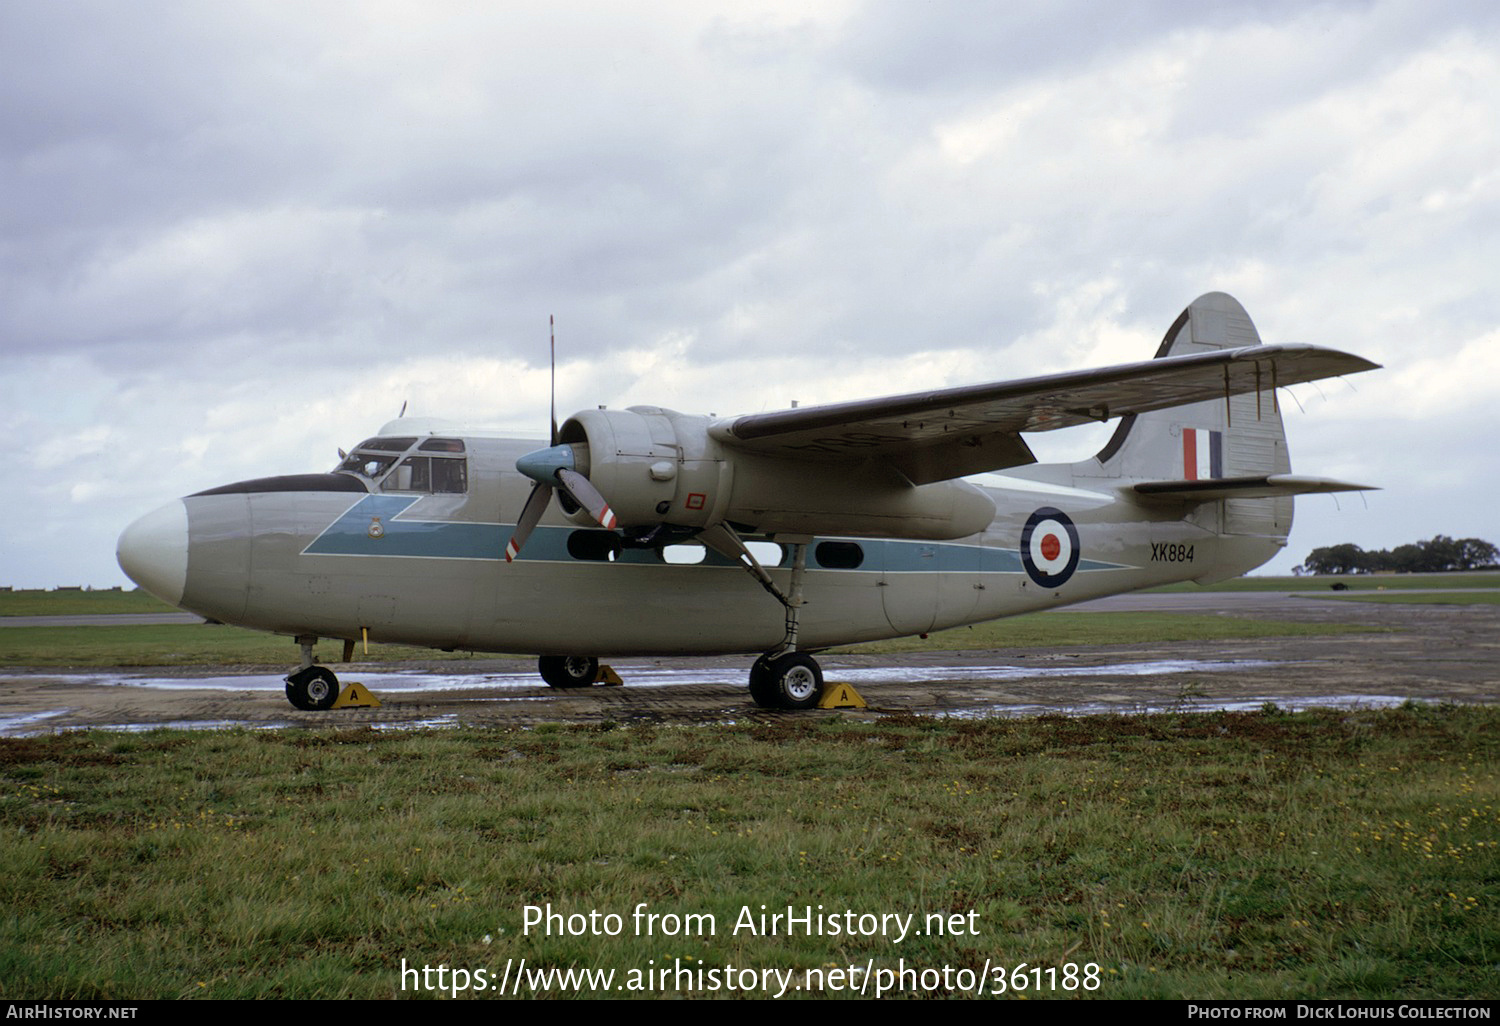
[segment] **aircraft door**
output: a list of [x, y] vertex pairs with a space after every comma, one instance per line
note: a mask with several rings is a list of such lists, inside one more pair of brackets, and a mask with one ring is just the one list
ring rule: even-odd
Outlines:
[[953, 544], [887, 541], [882, 544], [885, 558], [881, 589], [886, 617], [892, 628], [907, 634], [919, 633], [967, 622], [975, 612], [979, 599], [979, 550], [973, 547]]
[[892, 628], [904, 634], [918, 634], [930, 630], [937, 616], [940, 578], [939, 546], [932, 543], [885, 541], [878, 544], [884, 557], [882, 578], [880, 582], [885, 615]]

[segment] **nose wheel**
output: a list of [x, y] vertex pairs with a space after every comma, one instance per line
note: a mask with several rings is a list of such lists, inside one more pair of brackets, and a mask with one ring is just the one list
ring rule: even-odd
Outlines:
[[814, 658], [802, 652], [786, 652], [779, 655], [764, 654], [751, 666], [749, 683], [752, 697], [761, 708], [798, 710], [816, 707], [823, 691], [823, 678], [820, 666]]
[[334, 673], [326, 667], [313, 665], [292, 673], [285, 678], [286, 695], [290, 703], [297, 709], [307, 711], [324, 711], [332, 707], [340, 692], [338, 680]]
[[332, 708], [340, 693], [340, 685], [334, 673], [326, 667], [315, 664], [313, 648], [319, 639], [313, 635], [300, 635], [295, 638], [301, 652], [301, 667], [284, 678], [287, 699], [295, 708], [305, 711], [324, 711]]

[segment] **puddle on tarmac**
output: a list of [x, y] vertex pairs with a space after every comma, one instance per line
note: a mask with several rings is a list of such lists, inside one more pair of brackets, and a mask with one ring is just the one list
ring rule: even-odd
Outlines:
[[[936, 683], [972, 681], [996, 682], [1061, 677], [1126, 676], [1230, 672], [1278, 665], [1266, 660], [1167, 660], [1070, 667], [966, 666], [925, 666], [918, 669], [833, 667], [826, 672], [828, 679], [858, 683], [908, 683], [915, 677]], [[366, 671], [339, 676], [343, 684], [357, 680], [378, 694], [515, 688], [532, 690], [545, 687], [536, 673], [529, 669], [503, 673], [458, 674]], [[284, 691], [283, 674], [167, 678], [110, 672], [91, 674], [48, 674], [47, 679], [65, 683], [104, 686], [126, 686], [170, 690]], [[673, 668], [619, 663], [612, 664], [632, 688], [673, 686], [685, 684], [745, 686], [746, 668]]]
[[[1062, 667], [1031, 667], [996, 665], [928, 666], [917, 668], [831, 666], [828, 681], [860, 685], [882, 684], [1006, 683], [1053, 678], [1156, 677], [1186, 674], [1223, 674], [1287, 664], [1264, 660], [1163, 660]], [[963, 718], [1034, 716], [1049, 713], [1069, 715], [1126, 714], [1161, 712], [1252, 711], [1272, 703], [1289, 710], [1314, 707], [1369, 708], [1399, 705], [1408, 698], [1382, 695], [1258, 696], [1214, 700], [1200, 694], [1136, 696], [1122, 694], [1112, 700], [1062, 704], [1054, 702], [1017, 701], [1015, 696], [923, 710], [928, 715]], [[529, 668], [499, 673], [424, 673], [405, 671], [348, 673], [345, 683], [357, 680], [378, 694], [431, 694], [485, 690], [493, 693], [473, 700], [477, 710], [494, 703], [533, 702], [550, 693]], [[48, 681], [80, 685], [136, 687], [166, 690], [218, 690], [226, 692], [283, 692], [285, 682], [280, 674], [166, 678], [117, 672], [47, 675]], [[618, 662], [615, 667], [634, 689], [697, 685], [732, 687], [734, 698], [742, 697], [745, 673], [741, 667], [676, 668]], [[0, 736], [14, 737], [80, 728], [49, 723], [74, 711], [66, 708], [0, 717]], [[243, 726], [268, 729], [292, 725], [293, 721], [248, 721], [220, 718], [205, 720], [108, 724], [96, 729], [139, 731], [164, 727], [180, 729], [216, 729]], [[408, 720], [368, 723], [375, 729], [415, 729], [453, 727], [465, 722], [461, 714], [448, 713]], [[494, 695], [493, 691], [515, 689], [516, 695]]]

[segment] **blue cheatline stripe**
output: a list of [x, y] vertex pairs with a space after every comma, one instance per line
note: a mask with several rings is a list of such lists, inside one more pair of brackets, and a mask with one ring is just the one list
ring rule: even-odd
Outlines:
[[[402, 518], [421, 496], [401, 495], [367, 495], [337, 519], [304, 549], [304, 554], [484, 560], [500, 560], [514, 528], [512, 524], [493, 524], [456, 521], [427, 521]], [[866, 557], [858, 572], [925, 572], [1024, 573], [1019, 554], [1016, 550], [963, 544], [893, 540], [844, 539], [862, 547]], [[578, 527], [538, 526], [518, 559], [526, 561], [579, 562], [568, 552], [567, 539]], [[617, 557], [617, 563], [663, 566], [653, 550], [625, 549]], [[1078, 570], [1124, 569], [1125, 564], [1081, 559]], [[737, 565], [710, 549], [702, 565], [723, 567]], [[371, 526], [379, 518], [379, 537], [371, 536]], [[811, 558], [810, 568], [819, 568]]]

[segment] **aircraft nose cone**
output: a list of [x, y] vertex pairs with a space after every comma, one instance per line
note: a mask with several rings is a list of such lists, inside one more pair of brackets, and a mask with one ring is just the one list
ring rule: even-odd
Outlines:
[[172, 605], [180, 604], [185, 586], [188, 550], [188, 521], [185, 503], [179, 499], [145, 515], [128, 526], [117, 541], [117, 561], [126, 574], [142, 588]]

